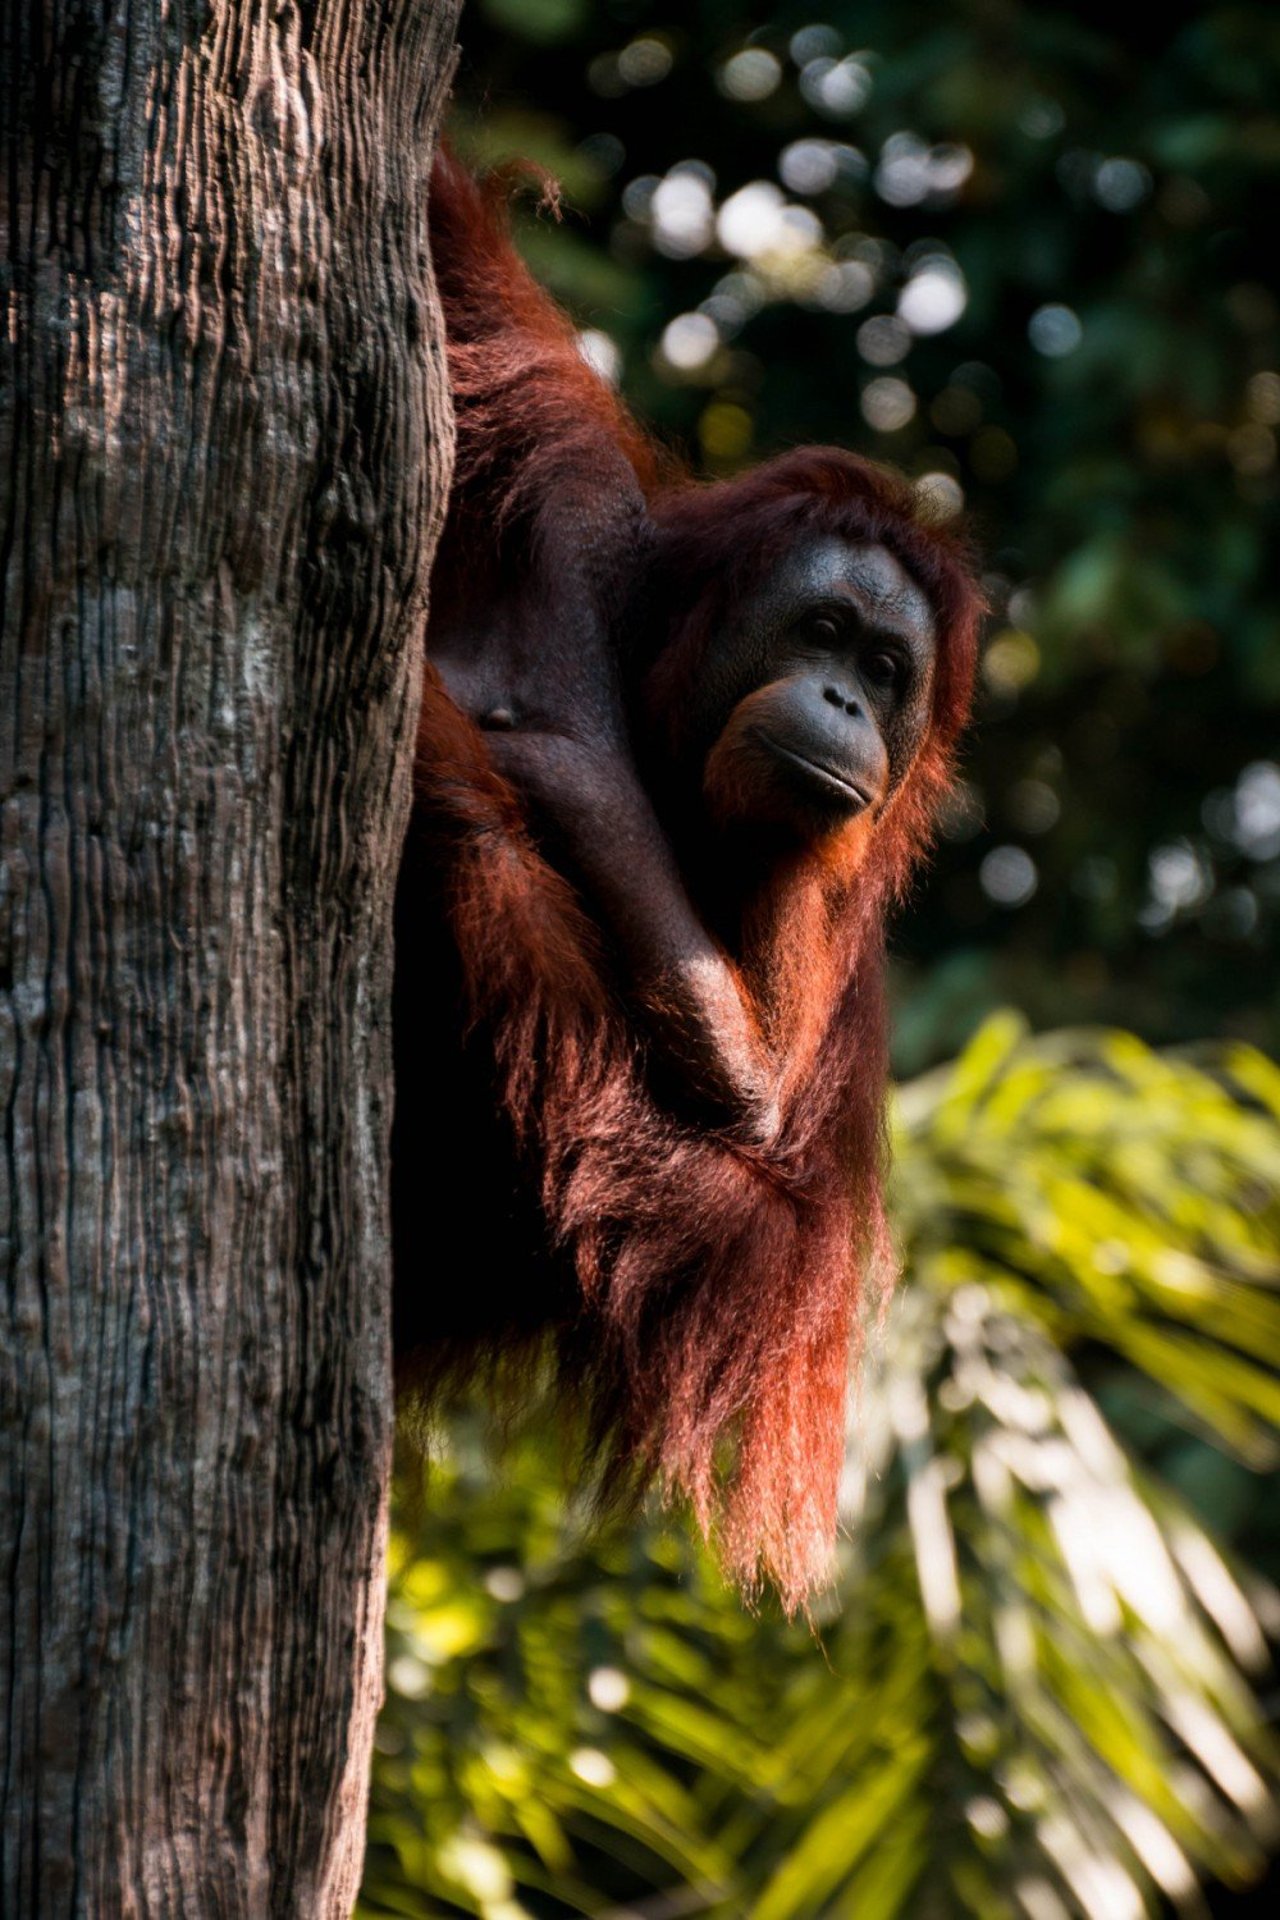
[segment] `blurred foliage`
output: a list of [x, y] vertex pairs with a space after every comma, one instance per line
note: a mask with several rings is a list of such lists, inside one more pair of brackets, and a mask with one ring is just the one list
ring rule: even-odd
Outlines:
[[935, 876], [899, 935], [898, 1066], [909, 1073], [954, 1052], [986, 1010], [1013, 1002], [1038, 1022], [1117, 1022], [1162, 1042], [1231, 1034], [1280, 1051], [1280, 986], [1270, 958], [1280, 903], [1280, 623], [1275, 596], [1280, 372], [1273, 225], [1280, 170], [1280, 15], [1270, 5], [1165, 5], [1151, 17], [1104, 6], [878, 0], [822, 7], [630, 0], [473, 0], [464, 26], [457, 137], [482, 158], [528, 155], [564, 180], [568, 217], [525, 224], [530, 257], [620, 370], [637, 408], [712, 472], [804, 439], [838, 440], [904, 465], [945, 508], [963, 497], [987, 560], [993, 613], [978, 726]]
[[973, 1920], [1137, 1920], [1167, 1900], [1200, 1914], [1199, 1877], [1247, 1881], [1276, 1837], [1280, 1751], [1255, 1693], [1280, 1601], [1225, 1550], [1194, 1503], [1119, 1441], [1105, 1410], [1108, 1395], [1141, 1402], [1163, 1431], [1189, 1424], [1211, 1438], [1230, 1474], [1270, 1466], [1280, 1445], [1280, 1072], [1243, 1046], [1196, 1058], [1160, 1057], [1126, 1034], [1081, 1032], [1032, 1039], [1008, 1016], [986, 1024], [957, 1063], [905, 1087], [897, 1108], [897, 1204], [908, 1283], [871, 1349], [851, 1435], [841, 1580], [810, 1626], [744, 1610], [686, 1534], [656, 1517], [592, 1534], [565, 1504], [545, 1433], [515, 1438], [498, 1468], [465, 1416], [393, 1541], [386, 1709], [379, 1727], [364, 1915], [608, 1915]]

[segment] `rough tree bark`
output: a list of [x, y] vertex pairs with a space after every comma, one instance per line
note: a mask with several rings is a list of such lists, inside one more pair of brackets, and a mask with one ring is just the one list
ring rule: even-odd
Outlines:
[[7, 1916], [345, 1915], [359, 1883], [369, 1742], [380, 1689], [384, 1525], [391, 1421], [387, 1212], [391, 910], [417, 690], [412, 664], [452, 449], [425, 229], [426, 176], [450, 64], [457, 0], [3, 0], [0, 288], [0, 1668], [0, 1912]]

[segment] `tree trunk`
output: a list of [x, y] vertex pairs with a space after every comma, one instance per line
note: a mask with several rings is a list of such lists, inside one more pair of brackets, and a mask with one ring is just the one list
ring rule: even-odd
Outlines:
[[451, 439], [424, 220], [432, 143], [450, 69], [455, 0], [3, 0], [0, 301], [0, 1199], [0, 1912], [17, 1920], [66, 1915], [346, 1915], [360, 1878], [369, 1741], [380, 1694], [383, 1558], [390, 1430], [388, 1160], [392, 892], [406, 810], [425, 585], [450, 473]]

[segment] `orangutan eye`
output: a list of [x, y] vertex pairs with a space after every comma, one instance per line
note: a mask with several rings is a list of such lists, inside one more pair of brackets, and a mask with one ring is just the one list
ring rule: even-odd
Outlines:
[[810, 639], [833, 650], [841, 646], [845, 637], [844, 626], [838, 615], [828, 612], [812, 614], [805, 623], [806, 633]]
[[872, 685], [889, 689], [896, 689], [905, 677], [903, 663], [898, 653], [885, 649], [877, 649], [864, 657], [860, 664], [864, 676]]

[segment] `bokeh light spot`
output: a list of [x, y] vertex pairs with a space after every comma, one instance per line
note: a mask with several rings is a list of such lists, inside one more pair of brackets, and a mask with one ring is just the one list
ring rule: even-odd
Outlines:
[[512, 1565], [499, 1565], [490, 1568], [485, 1574], [483, 1585], [492, 1598], [504, 1604], [513, 1604], [523, 1597], [525, 1590], [525, 1580], [519, 1569]]
[[839, 174], [838, 150], [834, 142], [813, 138], [794, 141], [779, 156], [778, 170], [783, 183], [793, 192], [811, 194], [822, 192], [833, 185]]
[[824, 235], [821, 223], [809, 209], [787, 203], [779, 187], [771, 181], [758, 180], [749, 183], [723, 201], [716, 223], [716, 233], [725, 250], [746, 260], [769, 254], [797, 255], [819, 246]]
[[1131, 212], [1147, 197], [1151, 187], [1151, 177], [1147, 168], [1139, 162], [1126, 157], [1113, 157], [1100, 161], [1094, 179], [1094, 193], [1099, 203], [1109, 211], [1119, 213]]
[[1057, 102], [1042, 96], [1029, 101], [1018, 116], [1018, 124], [1022, 131], [1033, 139], [1048, 139], [1061, 131], [1065, 123], [1065, 113]]
[[1047, 357], [1060, 358], [1074, 351], [1079, 345], [1083, 336], [1083, 330], [1079, 318], [1071, 308], [1061, 303], [1049, 303], [1038, 308], [1033, 314], [1028, 324], [1028, 337], [1036, 351]]
[[1014, 783], [1005, 797], [1005, 806], [1012, 824], [1023, 832], [1034, 835], [1049, 832], [1057, 822], [1061, 813], [1061, 804], [1057, 794], [1047, 782], [1034, 778], [1025, 778]]
[[908, 424], [915, 414], [917, 405], [916, 397], [910, 386], [902, 379], [890, 376], [883, 376], [869, 382], [861, 396], [861, 409], [867, 422], [875, 431], [886, 432], [897, 431]]
[[698, 423], [699, 439], [707, 456], [715, 462], [732, 462], [743, 458], [751, 446], [754, 430], [753, 420], [746, 408], [734, 402], [715, 401], [705, 409]]
[[803, 68], [799, 82], [801, 94], [808, 104], [827, 117], [838, 118], [851, 115], [865, 104], [872, 90], [872, 79], [869, 70], [855, 58], [836, 60], [827, 55], [808, 61]]
[[602, 330], [593, 328], [584, 330], [578, 334], [578, 348], [584, 359], [609, 385], [616, 385], [621, 374], [622, 357], [620, 348], [610, 335]]
[[620, 78], [630, 87], [642, 87], [655, 84], [665, 78], [672, 68], [673, 58], [671, 50], [664, 41], [652, 36], [642, 36], [633, 41], [617, 55], [617, 65]]
[[765, 99], [777, 89], [782, 77], [781, 64], [773, 53], [764, 48], [750, 47], [736, 53], [721, 68], [718, 78], [719, 89], [728, 97], [743, 102], [753, 102]]
[[1158, 906], [1171, 912], [1185, 911], [1199, 905], [1211, 891], [1211, 883], [1203, 861], [1191, 844], [1185, 840], [1159, 846], [1150, 853], [1148, 864], [1149, 882], [1153, 898]]
[[675, 317], [664, 329], [660, 344], [661, 353], [670, 366], [683, 371], [692, 371], [706, 365], [720, 344], [718, 331], [711, 317], [699, 312], [688, 312]]
[[714, 176], [710, 168], [697, 161], [685, 161], [674, 166], [664, 178], [657, 181], [648, 197], [647, 214], [652, 224], [654, 245], [670, 258], [690, 258], [703, 251], [710, 243], [715, 231], [713, 198]]
[[984, 858], [979, 869], [979, 880], [984, 892], [996, 904], [1008, 907], [1021, 906], [1031, 899], [1038, 885], [1038, 873], [1035, 863], [1024, 849], [1013, 845], [1004, 845], [992, 849]]
[[600, 1789], [606, 1789], [613, 1785], [616, 1779], [616, 1769], [610, 1757], [599, 1749], [583, 1747], [575, 1750], [569, 1757], [569, 1769], [585, 1784]]
[[895, 365], [905, 357], [911, 346], [912, 336], [909, 327], [893, 316], [879, 315], [866, 320], [857, 330], [856, 341], [859, 354], [870, 366], [885, 367]]
[[898, 297], [898, 315], [915, 334], [930, 335], [944, 331], [954, 325], [964, 312], [969, 297], [963, 276], [953, 261], [933, 260], [910, 278]]
[[982, 663], [982, 674], [987, 685], [996, 693], [1015, 694], [1035, 680], [1040, 668], [1040, 652], [1034, 638], [1026, 631], [1008, 628], [997, 633], [986, 648]]
[[869, 301], [875, 289], [875, 276], [869, 267], [861, 261], [846, 260], [833, 264], [823, 272], [817, 284], [816, 297], [820, 305], [830, 311], [844, 313], [857, 311]]
[[1264, 425], [1280, 425], [1280, 373], [1268, 369], [1256, 373], [1248, 380], [1246, 391], [1246, 407], [1251, 418]]
[[842, 48], [841, 36], [835, 28], [825, 23], [816, 23], [794, 32], [789, 43], [789, 53], [794, 63], [799, 67], [803, 67], [814, 59], [837, 56]]
[[890, 205], [903, 208], [916, 205], [926, 200], [944, 203], [956, 193], [973, 171], [973, 155], [968, 148], [958, 143], [945, 143], [935, 147], [910, 130], [901, 130], [889, 136], [882, 147], [875, 175], [876, 192]]
[[1259, 761], [1248, 764], [1239, 776], [1234, 795], [1234, 840], [1245, 854], [1256, 861], [1270, 860], [1280, 854], [1280, 766], [1270, 761]]
[[588, 1696], [595, 1707], [602, 1712], [617, 1712], [626, 1704], [631, 1692], [630, 1682], [626, 1674], [617, 1667], [602, 1666], [594, 1668], [588, 1677], [587, 1688]]
[[941, 471], [930, 471], [919, 476], [914, 483], [915, 491], [928, 517], [936, 522], [952, 518], [962, 510], [964, 503], [964, 490], [954, 475]]

